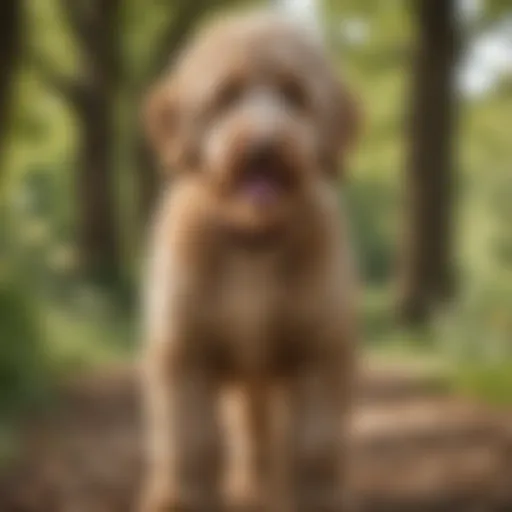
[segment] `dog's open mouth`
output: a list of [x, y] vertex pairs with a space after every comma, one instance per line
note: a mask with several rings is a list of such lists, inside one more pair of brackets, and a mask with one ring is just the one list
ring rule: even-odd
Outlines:
[[270, 204], [279, 199], [282, 192], [281, 185], [273, 177], [263, 173], [260, 174], [256, 173], [248, 176], [244, 176], [241, 181], [239, 188], [240, 193], [250, 201], [260, 204]]
[[267, 161], [258, 165], [248, 165], [241, 174], [238, 183], [238, 193], [248, 200], [259, 205], [270, 205], [276, 202], [285, 194], [289, 191], [292, 185], [291, 174], [285, 165], [281, 162], [277, 160], [275, 161]]

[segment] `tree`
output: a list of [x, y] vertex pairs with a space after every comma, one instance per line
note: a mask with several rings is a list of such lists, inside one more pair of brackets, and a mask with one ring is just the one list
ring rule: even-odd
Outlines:
[[114, 159], [114, 114], [120, 69], [119, 32], [120, 0], [61, 0], [60, 4], [76, 40], [81, 57], [80, 71], [76, 77], [67, 77], [51, 66], [49, 60], [38, 54], [32, 56], [44, 79], [64, 97], [75, 112], [81, 132], [77, 161], [76, 191], [77, 197], [78, 246], [83, 269], [88, 277], [99, 278], [116, 278], [120, 268], [118, 239], [115, 218], [113, 181]]
[[22, 11], [23, 5], [21, 0], [5, 0], [0, 3], [0, 48], [2, 49], [0, 53], [0, 155], [3, 155], [3, 149], [11, 110], [10, 106], [12, 97], [12, 85], [14, 73], [20, 52], [21, 33], [22, 23]]
[[407, 322], [418, 323], [427, 320], [432, 307], [451, 293], [453, 284], [453, 273], [451, 257], [453, 184], [455, 103], [453, 82], [455, 61], [459, 41], [454, 0], [415, 0], [414, 11], [418, 25], [417, 46], [413, 64], [413, 87], [410, 125], [408, 131], [410, 137], [406, 175], [407, 227], [402, 265], [402, 281], [400, 310], [403, 317]]

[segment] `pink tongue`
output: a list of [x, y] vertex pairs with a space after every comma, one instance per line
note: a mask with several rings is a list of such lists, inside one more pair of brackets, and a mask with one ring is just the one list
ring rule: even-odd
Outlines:
[[243, 193], [249, 197], [252, 200], [258, 203], [267, 204], [275, 200], [278, 194], [278, 192], [274, 184], [268, 179], [261, 177], [254, 177], [244, 183], [243, 188]]

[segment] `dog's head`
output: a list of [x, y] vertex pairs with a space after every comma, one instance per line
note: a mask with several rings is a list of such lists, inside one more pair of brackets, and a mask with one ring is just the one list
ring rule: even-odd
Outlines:
[[200, 175], [218, 198], [219, 213], [226, 222], [243, 229], [261, 230], [287, 221], [318, 180], [330, 180], [337, 172], [340, 158], [353, 142], [357, 118], [354, 103], [325, 58], [320, 44], [296, 25], [268, 12], [228, 18], [209, 26], [185, 51], [170, 74], [166, 76], [149, 96], [146, 112], [146, 122], [149, 138], [165, 168], [173, 169], [183, 178]]

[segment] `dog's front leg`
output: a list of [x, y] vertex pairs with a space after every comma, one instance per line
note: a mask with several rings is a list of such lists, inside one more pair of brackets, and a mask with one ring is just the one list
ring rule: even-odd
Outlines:
[[219, 508], [221, 457], [220, 435], [217, 410], [218, 393], [216, 372], [211, 358], [210, 329], [204, 325], [200, 314], [203, 292], [201, 274], [202, 268], [192, 252], [183, 254], [189, 234], [196, 231], [183, 228], [179, 222], [186, 217], [170, 210], [178, 201], [164, 195], [156, 213], [149, 240], [147, 264], [144, 275], [142, 328], [144, 339], [141, 382], [143, 399], [144, 450], [143, 487], [139, 512], [216, 512]]
[[180, 364], [175, 366], [171, 364], [165, 354], [155, 354], [145, 377], [146, 416], [148, 459], [147, 478], [140, 512], [215, 512], [220, 509], [219, 481], [221, 470], [220, 434], [216, 411], [216, 388], [209, 376], [211, 372], [196, 365]]
[[291, 452], [290, 469], [293, 510], [300, 512], [339, 512], [343, 510], [342, 501], [345, 465], [345, 435], [343, 421], [346, 414], [346, 383], [343, 373], [343, 365], [336, 362], [337, 354], [324, 358], [313, 357], [311, 361], [305, 361], [292, 380], [290, 388], [291, 421], [290, 428]]

